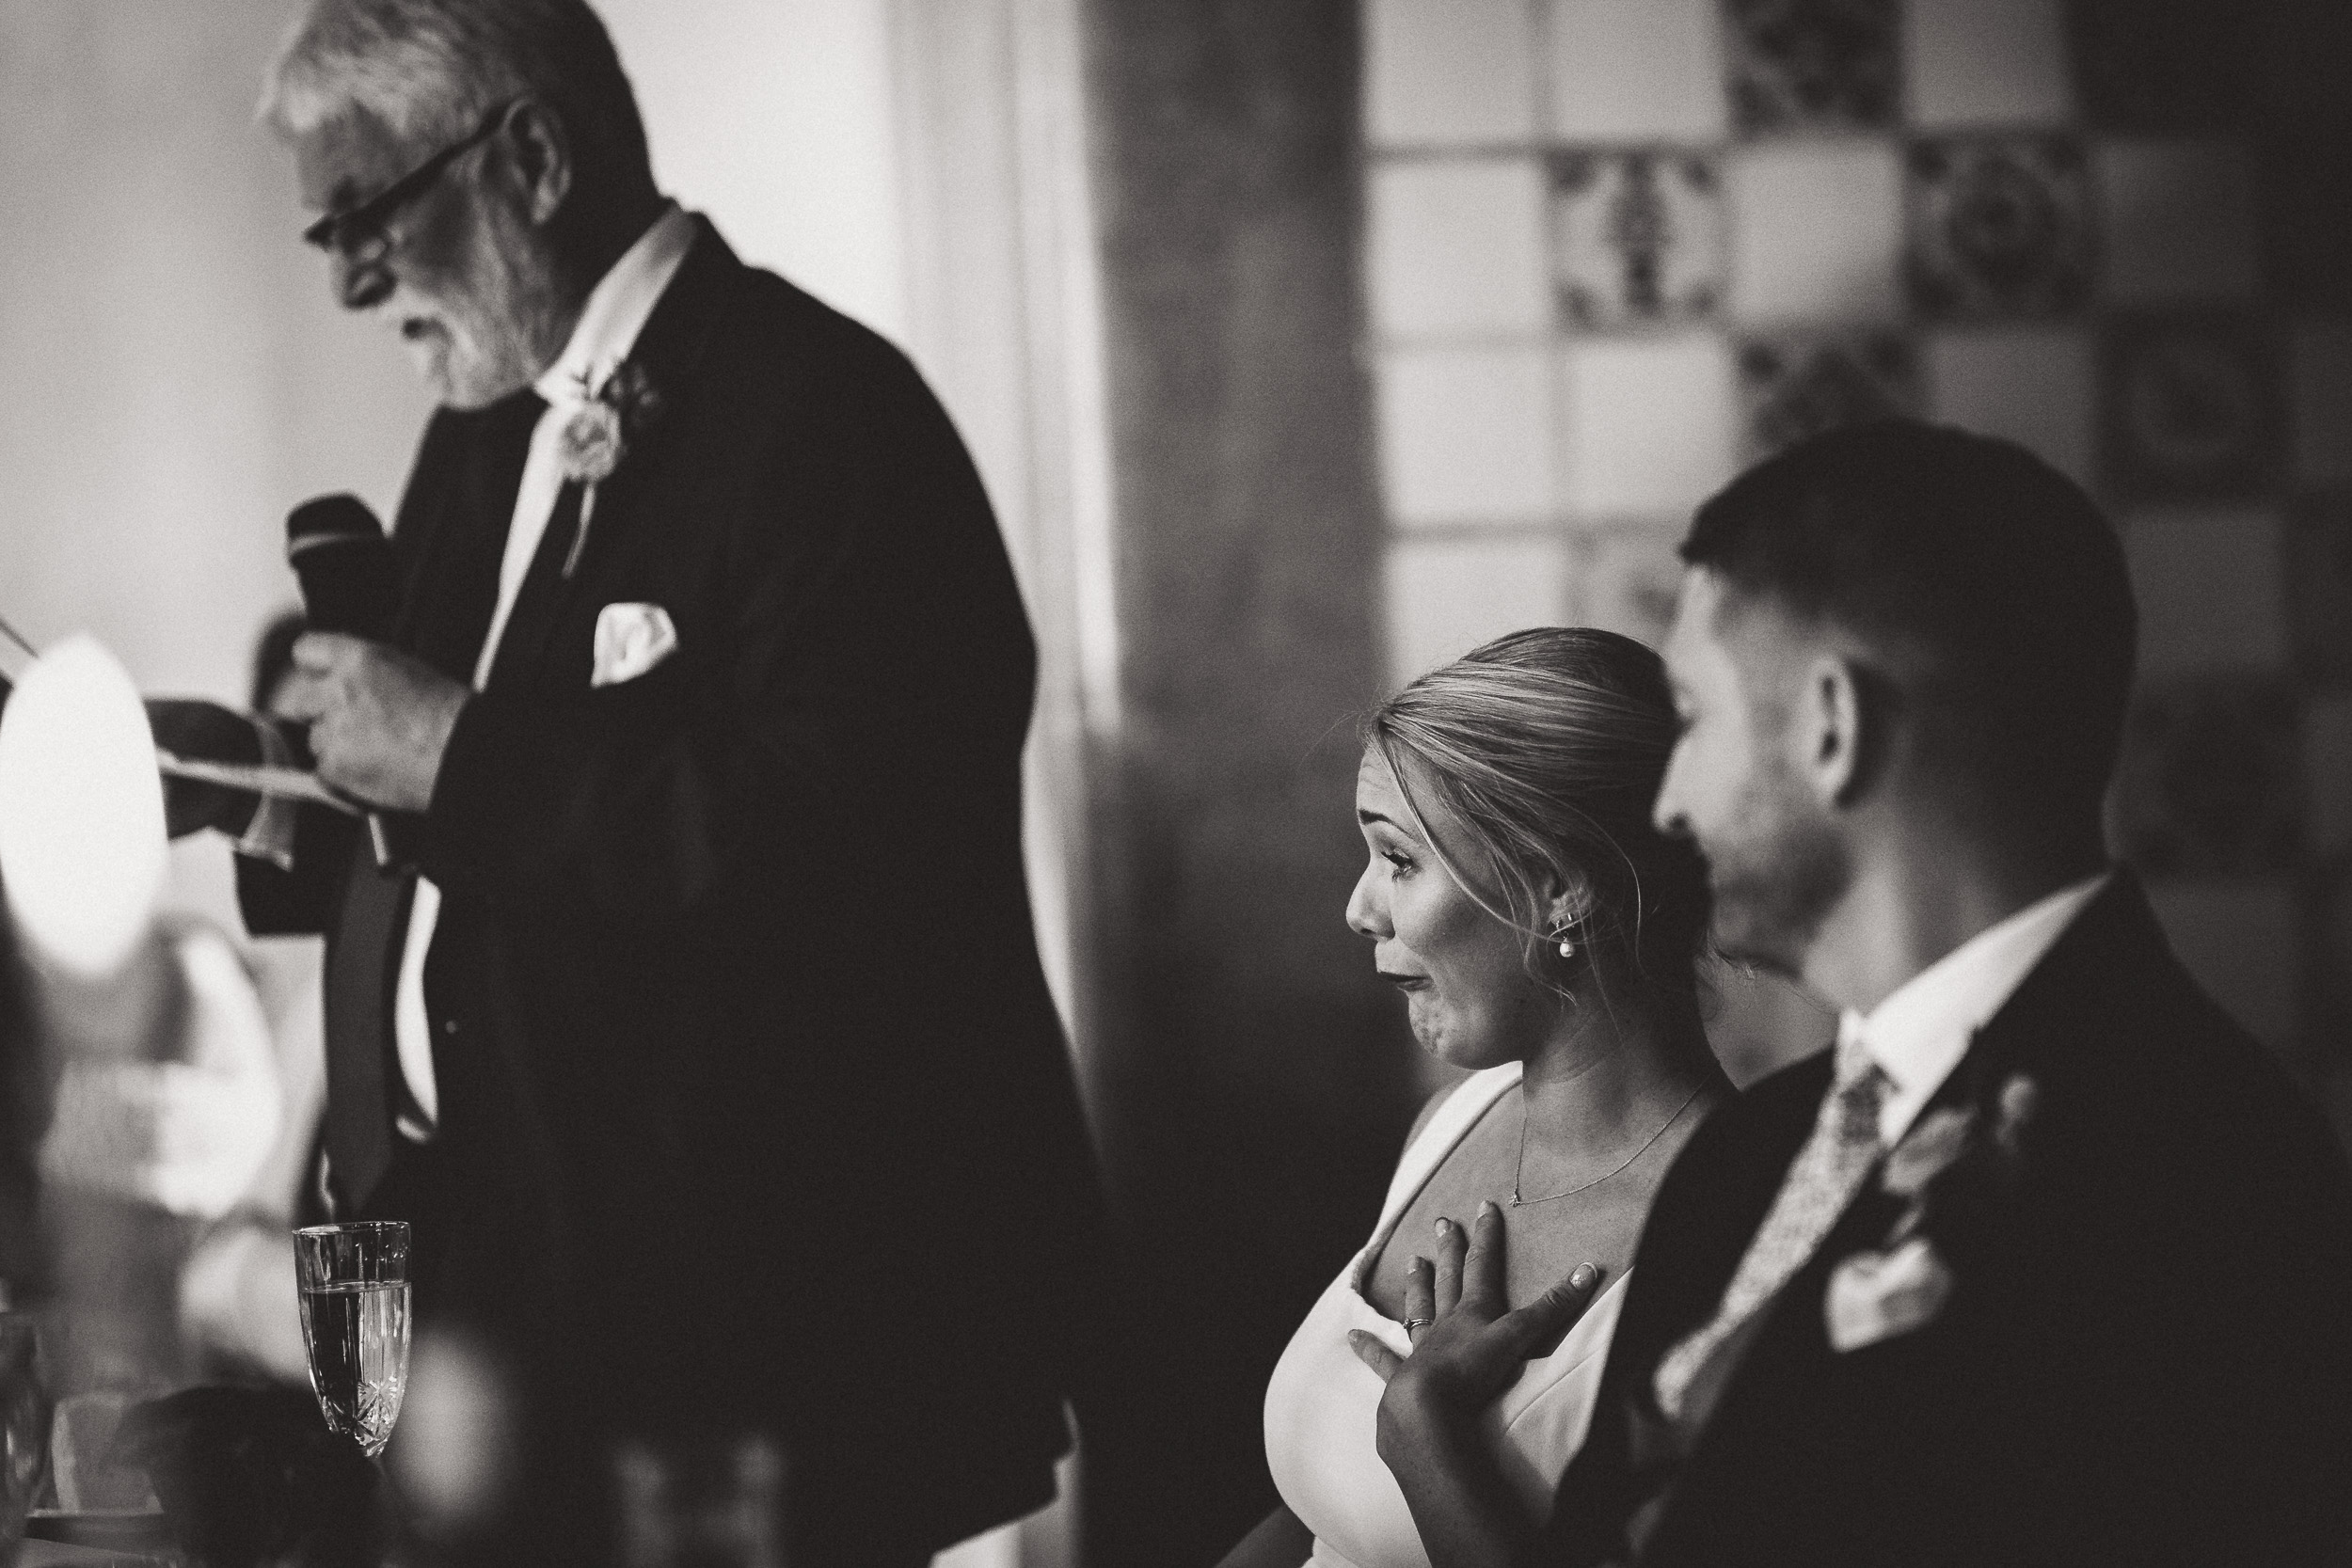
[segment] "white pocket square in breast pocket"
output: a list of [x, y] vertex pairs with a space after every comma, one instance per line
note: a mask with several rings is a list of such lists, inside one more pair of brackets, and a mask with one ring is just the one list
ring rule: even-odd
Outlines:
[[672, 620], [662, 606], [647, 603], [612, 603], [601, 610], [595, 628], [592, 688], [620, 684], [644, 675], [666, 659], [677, 647], [677, 636]]

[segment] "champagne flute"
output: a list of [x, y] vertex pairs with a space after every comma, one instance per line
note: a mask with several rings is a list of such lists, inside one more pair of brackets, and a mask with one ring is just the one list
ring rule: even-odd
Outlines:
[[294, 1231], [302, 1318], [312, 1386], [329, 1428], [354, 1440], [371, 1460], [381, 1454], [396, 1422], [405, 1391], [410, 1342], [408, 1263], [409, 1227], [405, 1222], [366, 1222], [305, 1227]]

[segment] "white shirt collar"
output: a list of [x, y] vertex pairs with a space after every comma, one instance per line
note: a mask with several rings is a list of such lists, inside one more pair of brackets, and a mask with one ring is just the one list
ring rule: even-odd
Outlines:
[[576, 405], [599, 388], [617, 365], [624, 360], [687, 253], [697, 230], [693, 218], [673, 201], [596, 285], [562, 354], [534, 382], [534, 389], [553, 407]]
[[1867, 1016], [1847, 1009], [1838, 1021], [1841, 1044], [1859, 1037], [1893, 1086], [1881, 1110], [1881, 1139], [1892, 1148], [1957, 1065], [1979, 1028], [1991, 1020], [2074, 920], [2106, 884], [2110, 874], [2104, 871], [2047, 895], [1980, 932], [1901, 985]]

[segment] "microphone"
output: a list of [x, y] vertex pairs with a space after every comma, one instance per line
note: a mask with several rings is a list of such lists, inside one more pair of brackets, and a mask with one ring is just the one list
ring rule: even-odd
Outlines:
[[[294, 508], [287, 519], [287, 557], [299, 582], [310, 629], [343, 633], [381, 641], [390, 638], [398, 602], [397, 576], [390, 545], [378, 519], [362, 500], [347, 493], [313, 499]], [[373, 856], [379, 868], [389, 870], [403, 860], [388, 820], [372, 811], [366, 816]]]
[[287, 519], [287, 561], [300, 582], [307, 619], [311, 629], [345, 633], [375, 641], [389, 641], [399, 599], [392, 549], [380, 523], [365, 503], [348, 493], [317, 498], [295, 508]]

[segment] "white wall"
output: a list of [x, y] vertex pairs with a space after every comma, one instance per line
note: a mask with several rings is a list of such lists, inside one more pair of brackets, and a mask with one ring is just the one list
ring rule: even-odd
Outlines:
[[321, 488], [354, 488], [381, 507], [390, 504], [426, 403], [389, 344], [335, 317], [319, 261], [299, 245], [290, 160], [251, 120], [262, 69], [287, 14], [279, 0], [158, 7], [150, 0], [0, 0], [0, 612], [42, 645], [78, 628], [98, 634], [148, 689], [239, 694], [251, 636], [263, 616], [294, 595], [281, 562], [283, 515], [291, 503]]
[[907, 317], [900, 191], [893, 131], [891, 40], [884, 0], [600, 0], [599, 6], [637, 90], [662, 185], [689, 206], [708, 212], [744, 260], [777, 270], [818, 296], [895, 340], [902, 338]]

